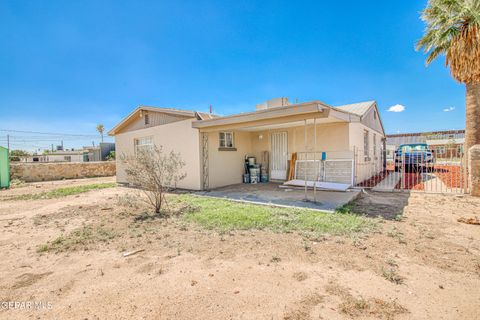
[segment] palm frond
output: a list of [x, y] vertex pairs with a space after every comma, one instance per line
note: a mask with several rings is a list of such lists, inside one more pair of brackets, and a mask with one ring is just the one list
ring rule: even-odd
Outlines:
[[427, 55], [426, 64], [428, 65], [440, 56], [445, 55], [446, 61], [446, 65], [450, 67], [452, 76], [458, 81], [466, 83], [475, 82], [480, 82], [480, 0], [429, 0], [427, 7], [423, 10], [421, 18], [426, 24], [424, 36], [416, 43], [416, 51], [422, 50]]

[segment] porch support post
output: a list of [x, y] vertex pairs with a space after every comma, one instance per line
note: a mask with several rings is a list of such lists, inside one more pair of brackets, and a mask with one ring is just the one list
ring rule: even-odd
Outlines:
[[209, 167], [208, 146], [208, 133], [204, 132], [201, 133], [202, 153], [202, 190], [208, 190], [209, 188]]
[[[308, 120], [304, 119], [304, 144], [305, 156], [305, 160], [307, 160], [308, 160], [307, 145], [307, 121]], [[304, 181], [305, 185], [304, 187], [305, 201], [308, 201], [307, 188], [307, 169], [308, 163], [307, 161], [305, 162], [304, 173]]]
[[316, 162], [317, 144], [316, 124], [316, 118], [314, 118], [314, 157], [315, 178], [314, 185], [314, 202], [316, 202], [316, 183], [318, 180], [318, 170]]

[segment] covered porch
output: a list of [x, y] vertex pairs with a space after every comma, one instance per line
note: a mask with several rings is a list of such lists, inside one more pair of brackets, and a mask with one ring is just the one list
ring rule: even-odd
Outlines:
[[[194, 123], [193, 126], [199, 129], [202, 145], [201, 165], [203, 190], [215, 189], [232, 185], [237, 185], [243, 181], [242, 176], [245, 172], [245, 158], [254, 157], [270, 181], [277, 182], [267, 187], [257, 187], [264, 191], [270, 188], [280, 186], [279, 182], [295, 180], [314, 181], [324, 181], [349, 185], [354, 185], [354, 152], [350, 146], [351, 136], [351, 122], [357, 119], [355, 115], [328, 107], [319, 102], [300, 105], [275, 108]], [[311, 189], [316, 189], [318, 184], [314, 183]], [[250, 190], [245, 187], [242, 192]]]

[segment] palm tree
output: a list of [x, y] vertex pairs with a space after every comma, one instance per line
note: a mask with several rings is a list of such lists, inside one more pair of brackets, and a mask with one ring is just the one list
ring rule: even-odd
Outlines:
[[429, 0], [428, 4], [422, 13], [422, 20], [427, 24], [424, 36], [417, 44], [417, 50], [423, 49], [428, 56], [426, 62], [427, 66], [438, 57], [442, 55], [446, 56], [446, 66], [450, 67], [451, 74], [454, 79], [466, 85], [466, 130], [464, 150], [468, 150], [472, 146], [480, 143], [480, 0]]
[[101, 141], [103, 144], [104, 132], [104, 125], [102, 124], [98, 124], [96, 127], [97, 132], [99, 132], [101, 136]]

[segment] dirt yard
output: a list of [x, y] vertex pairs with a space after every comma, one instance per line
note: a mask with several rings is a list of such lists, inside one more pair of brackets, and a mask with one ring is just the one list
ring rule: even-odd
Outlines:
[[[384, 215], [376, 232], [365, 235], [307, 237], [298, 232], [244, 231], [222, 232], [205, 229], [182, 218], [181, 209], [168, 219], [153, 218], [141, 213], [146, 210], [138, 201], [137, 191], [120, 187], [106, 188], [50, 199], [14, 200], [20, 196], [50, 191], [61, 187], [113, 182], [109, 178], [27, 184], [11, 190], [0, 191], [0, 318], [5, 319], [424, 319], [480, 319], [480, 226], [460, 223], [459, 218], [480, 218], [480, 200], [464, 196], [452, 196], [392, 193], [363, 194], [353, 206], [353, 210], [373, 216]], [[47, 307], [32, 309], [12, 306], [9, 302], [42, 302]], [[125, 258], [122, 253], [143, 250]]]

